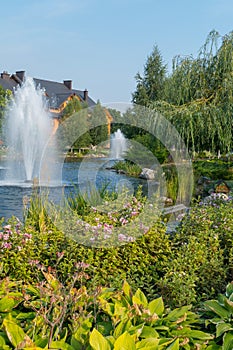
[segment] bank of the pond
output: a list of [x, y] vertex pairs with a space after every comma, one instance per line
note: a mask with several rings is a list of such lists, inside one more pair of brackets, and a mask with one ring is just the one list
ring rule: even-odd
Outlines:
[[[194, 180], [193, 197], [196, 198], [206, 196], [215, 191], [216, 186], [223, 182], [229, 189], [230, 193], [233, 189], [233, 161], [229, 159], [197, 159], [192, 161], [192, 166], [193, 170]], [[178, 181], [176, 167], [175, 163], [165, 163], [161, 165], [165, 176], [167, 188], [168, 197], [175, 199], [177, 194], [178, 186]], [[119, 173], [123, 173], [129, 176], [139, 177], [142, 171], [141, 167], [128, 161], [121, 160], [115, 163], [112, 168]]]

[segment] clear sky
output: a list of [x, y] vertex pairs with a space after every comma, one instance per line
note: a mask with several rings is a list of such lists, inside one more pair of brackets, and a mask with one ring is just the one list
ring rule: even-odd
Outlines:
[[20, 70], [25, 70], [28, 76], [61, 82], [69, 79], [73, 80], [73, 87], [81, 90], [88, 89], [91, 97], [95, 100], [99, 99], [101, 103], [118, 102], [130, 102], [132, 93], [135, 89], [135, 76], [137, 72], [142, 73], [147, 56], [151, 53], [153, 46], [157, 45], [166, 64], [171, 67], [172, 58], [177, 55], [193, 55], [195, 58], [211, 30], [215, 29], [222, 35], [228, 34], [233, 28], [233, 0], [227, 0], [18, 0], [10, 1], [2, 0], [0, 4], [0, 71], [6, 70], [10, 73]]

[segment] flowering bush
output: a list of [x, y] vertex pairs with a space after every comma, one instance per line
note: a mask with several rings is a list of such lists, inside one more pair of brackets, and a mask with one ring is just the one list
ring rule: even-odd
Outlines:
[[[29, 216], [24, 225], [14, 218], [0, 229], [0, 277], [10, 277], [13, 281], [18, 279], [30, 282], [40, 281], [43, 277], [36, 267], [42, 265], [50, 269], [56, 268], [59, 279], [64, 282], [75, 273], [77, 262], [82, 261], [92, 266], [88, 270], [89, 279], [83, 279], [82, 283], [89, 289], [100, 285], [110, 287], [120, 288], [123, 279], [127, 280], [135, 291], [138, 287], [151, 299], [159, 292], [167, 303], [174, 306], [192, 303], [196, 305], [204, 299], [215, 296], [222, 291], [224, 285], [233, 280], [233, 251], [232, 238], [233, 226], [232, 201], [224, 199], [217, 208], [210, 203], [205, 205], [194, 204], [188, 214], [183, 217], [182, 223], [173, 234], [168, 234], [161, 218], [157, 216], [156, 222], [151, 222], [151, 211], [157, 215], [156, 207], [152, 206], [142, 216], [145, 206], [142, 198], [132, 197], [129, 202], [128, 197], [121, 204], [122, 209], [118, 210], [117, 203], [102, 206], [89, 207], [82, 216], [78, 213], [72, 217], [68, 216], [63, 223], [66, 233], [54, 226], [46, 215], [45, 208], [41, 206], [34, 216]], [[79, 225], [84, 241], [75, 240], [74, 231], [75, 225]], [[90, 244], [86, 245], [87, 237]], [[76, 281], [78, 287], [81, 281]], [[101, 244], [97, 247], [98, 240]]]
[[27, 268], [28, 257], [34, 257], [34, 243], [32, 233], [29, 233], [18, 219], [11, 219], [7, 225], [3, 225], [0, 234], [0, 276], [5, 277], [6, 275], [10, 275], [17, 279], [30, 279], [30, 272]]

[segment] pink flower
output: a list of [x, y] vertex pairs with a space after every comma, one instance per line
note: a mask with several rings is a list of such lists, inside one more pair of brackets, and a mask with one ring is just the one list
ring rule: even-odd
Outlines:
[[119, 221], [120, 221], [122, 225], [124, 225], [128, 223], [128, 220], [123, 217], [121, 217]]
[[11, 243], [4, 242], [6, 243], [2, 243], [4, 244], [2, 245], [4, 249], [10, 249], [12, 247]]
[[3, 239], [7, 241], [9, 238], [9, 233], [5, 233], [7, 234], [3, 234]]
[[63, 251], [61, 252], [57, 252], [56, 254], [58, 258], [62, 258], [64, 256], [64, 252]]
[[38, 265], [39, 264], [39, 260], [30, 260], [29, 263], [31, 266], [34, 265]]
[[90, 265], [90, 264], [83, 262], [78, 262], [75, 264], [76, 268], [80, 268], [84, 269], [89, 267]]
[[25, 237], [23, 238], [30, 239], [32, 238], [32, 234], [26, 233], [25, 232], [23, 236]]
[[123, 234], [119, 234], [118, 236], [118, 240], [121, 241], [125, 241], [126, 240], [126, 236]]

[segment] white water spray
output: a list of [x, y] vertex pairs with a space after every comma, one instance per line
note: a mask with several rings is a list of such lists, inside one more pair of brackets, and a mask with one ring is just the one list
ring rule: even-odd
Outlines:
[[111, 159], [121, 159], [123, 158], [125, 153], [127, 150], [127, 141], [124, 135], [119, 128], [115, 133], [111, 135], [111, 150], [110, 155]]
[[52, 121], [49, 115], [48, 109], [46, 107], [45, 95], [43, 90], [35, 87], [35, 84], [32, 78], [27, 77], [22, 86], [18, 87], [6, 113], [6, 140], [9, 150], [7, 158], [9, 159], [8, 170], [5, 180], [12, 181], [32, 181], [36, 178], [39, 179], [40, 169], [40, 164], [44, 149], [52, 132]]

